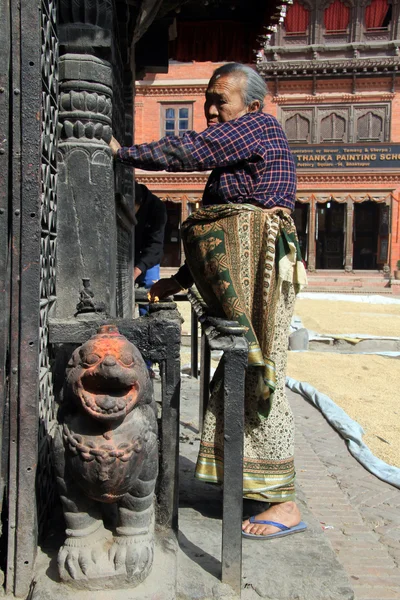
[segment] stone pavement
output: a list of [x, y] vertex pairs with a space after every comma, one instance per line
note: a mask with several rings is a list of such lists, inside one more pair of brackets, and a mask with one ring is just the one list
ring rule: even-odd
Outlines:
[[295, 414], [297, 430], [296, 446], [297, 480], [305, 495], [306, 501], [314, 516], [326, 527], [325, 532], [349, 577], [357, 600], [369, 600], [400, 599], [400, 490], [383, 482], [364, 469], [348, 452], [344, 441], [327, 422], [319, 411], [300, 396], [288, 390], [288, 394]]
[[[244, 567], [242, 599], [265, 598], [276, 600], [330, 600], [335, 598], [364, 600], [400, 599], [400, 490], [384, 483], [366, 471], [348, 452], [344, 441], [326, 421], [319, 411], [300, 396], [287, 390], [296, 418], [296, 462], [298, 495], [304, 518], [309, 524], [309, 532], [269, 542], [246, 540], [243, 546]], [[220, 564], [219, 559], [220, 504], [217, 488], [194, 480], [193, 473], [198, 444], [197, 425], [198, 381], [184, 376], [182, 383], [180, 549], [178, 553], [178, 599], [236, 598], [219, 581]], [[197, 532], [197, 543], [193, 543]]]

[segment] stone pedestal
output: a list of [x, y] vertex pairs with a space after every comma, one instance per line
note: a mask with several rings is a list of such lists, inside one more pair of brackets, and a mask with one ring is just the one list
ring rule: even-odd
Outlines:
[[156, 542], [154, 550], [154, 559], [152, 571], [147, 578], [137, 587], [127, 586], [116, 589], [110, 585], [111, 580], [104, 578], [100, 579], [102, 586], [98, 591], [88, 590], [78, 590], [66, 584], [61, 584], [58, 577], [56, 560], [57, 554], [57, 542], [63, 541], [54, 539], [53, 544], [42, 549], [38, 558], [36, 568], [36, 583], [30, 600], [111, 600], [160, 600], [176, 600], [177, 594], [176, 588], [177, 574], [177, 554], [178, 548], [175, 536], [170, 533], [166, 533], [162, 531], [156, 531]]

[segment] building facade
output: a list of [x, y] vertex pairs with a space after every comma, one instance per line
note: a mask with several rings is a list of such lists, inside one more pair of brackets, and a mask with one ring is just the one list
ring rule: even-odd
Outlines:
[[398, 3], [385, 0], [356, 0], [312, 1], [295, 0], [288, 9], [284, 23], [274, 28], [275, 32], [267, 37], [265, 46], [258, 56], [258, 69], [268, 82], [270, 90], [266, 110], [276, 115], [282, 124], [296, 158], [298, 173], [298, 191], [295, 218], [308, 270], [378, 271], [387, 276], [395, 270], [400, 256], [399, 231], [400, 153], [399, 83], [397, 75], [399, 66], [399, 30], [400, 8]]
[[[298, 189], [295, 218], [303, 253], [309, 272], [347, 274], [364, 271], [388, 282], [400, 259], [400, 220], [399, 203], [400, 181], [400, 86], [397, 74], [400, 63], [400, 4], [386, 0], [296, 0], [288, 9], [284, 22], [275, 26], [257, 55], [257, 70], [265, 77], [269, 89], [264, 110], [277, 117], [282, 124], [296, 158], [298, 173]], [[200, 131], [204, 128], [203, 105], [207, 80], [219, 63], [171, 62], [168, 75], [149, 75], [136, 85], [135, 134], [137, 143], [158, 139], [169, 133], [179, 134], [188, 128]], [[169, 218], [163, 264], [164, 268], [175, 268], [184, 260], [179, 232], [180, 224], [200, 202], [207, 173], [148, 173], [137, 170], [136, 176], [166, 202]]]

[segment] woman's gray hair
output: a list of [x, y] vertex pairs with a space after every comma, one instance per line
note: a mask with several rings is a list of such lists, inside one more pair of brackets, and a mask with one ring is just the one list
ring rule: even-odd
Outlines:
[[260, 103], [260, 112], [264, 106], [264, 99], [267, 93], [267, 87], [263, 78], [252, 68], [244, 64], [232, 62], [223, 65], [215, 70], [212, 75], [210, 82], [215, 80], [223, 76], [231, 75], [238, 76], [243, 75], [246, 80], [246, 85], [244, 91], [243, 100], [246, 107], [250, 106], [253, 101], [258, 100]]

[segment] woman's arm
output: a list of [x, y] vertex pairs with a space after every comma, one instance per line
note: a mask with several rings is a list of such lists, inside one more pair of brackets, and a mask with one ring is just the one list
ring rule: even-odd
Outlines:
[[180, 268], [176, 274], [168, 279], [160, 279], [150, 288], [150, 298], [153, 303], [157, 297], [159, 300], [169, 295], [173, 295], [192, 286], [194, 282], [189, 269], [185, 262]]
[[140, 168], [153, 171], [164, 170], [172, 172], [189, 171], [202, 171], [236, 164], [245, 160], [255, 162], [261, 159], [263, 154], [260, 148], [260, 140], [265, 138], [265, 126], [261, 113], [249, 113], [237, 119], [211, 126], [199, 134], [191, 130], [180, 137], [174, 136], [167, 136], [155, 142], [117, 149], [115, 154], [117, 159], [127, 164]]

